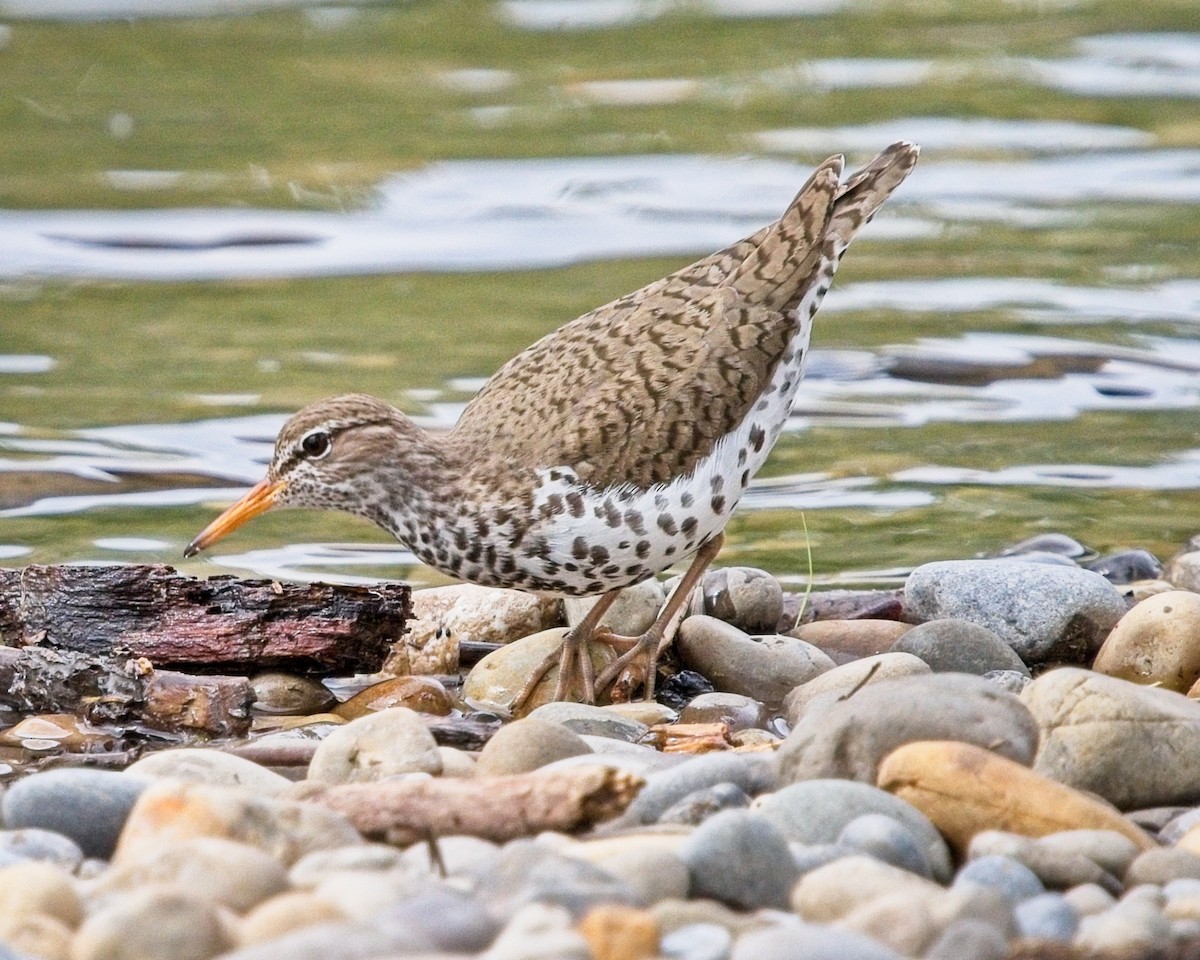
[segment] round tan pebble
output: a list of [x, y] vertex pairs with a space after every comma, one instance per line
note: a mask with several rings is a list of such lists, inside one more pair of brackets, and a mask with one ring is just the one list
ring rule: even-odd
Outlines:
[[438, 752], [442, 761], [442, 777], [470, 777], [475, 775], [477, 763], [477, 759], [474, 755], [452, 747], [438, 746]]
[[0, 919], [0, 944], [29, 957], [41, 960], [68, 960], [73, 936], [72, 930], [59, 920], [44, 914], [6, 916]]
[[1111, 829], [1124, 835], [1144, 850], [1154, 847], [1154, 841], [1106, 802], [1047, 778], [1018, 763], [971, 744], [943, 741], [916, 741], [893, 750], [880, 765], [876, 784], [921, 810], [960, 853], [966, 852], [974, 835], [993, 828], [1035, 838], [1062, 830], [1085, 829]]
[[371, 685], [335, 708], [332, 712], [348, 720], [353, 720], [371, 713], [395, 707], [404, 707], [419, 713], [443, 716], [448, 715], [452, 708], [451, 698], [443, 685], [435, 678], [424, 676], [401, 676], [391, 678]]
[[658, 955], [660, 932], [657, 921], [647, 912], [617, 905], [602, 905], [594, 908], [585, 915], [579, 925], [579, 931], [587, 941], [590, 949], [592, 960], [648, 960]]
[[7, 918], [18, 918], [29, 915], [43, 915], [54, 919], [72, 929], [78, 925], [83, 915], [83, 906], [72, 877], [62, 869], [45, 862], [29, 861], [0, 869], [0, 925]]
[[810, 871], [802, 876], [791, 892], [791, 908], [805, 920], [817, 923], [832, 923], [884, 896], [903, 895], [928, 901], [942, 892], [943, 888], [935, 882], [908, 871], [864, 855], [854, 855], [844, 857]]
[[1120, 619], [1102, 646], [1091, 668], [1097, 672], [1142, 684], [1155, 684], [1179, 692], [1187, 692], [1200, 677], [1200, 594], [1179, 590], [1175, 590], [1150, 597], [1138, 603]]
[[239, 787], [259, 796], [275, 797], [291, 785], [288, 779], [261, 765], [221, 750], [197, 748], [178, 748], [153, 753], [139, 759], [124, 770], [123, 775], [142, 776], [154, 779], [172, 779], [214, 786]]
[[501, 727], [482, 748], [477, 764], [477, 774], [482, 775], [504, 775], [522, 773], [534, 770], [560, 759], [591, 753], [591, 749], [578, 734], [562, 725], [534, 717], [525, 717]]
[[1195, 591], [1200, 590], [1200, 551], [1189, 551], [1177, 555], [1169, 561], [1162, 577], [1167, 580], [1180, 590], [1189, 591]]
[[902, 891], [886, 893], [860, 905], [839, 919], [838, 927], [865, 934], [890, 947], [905, 957], [922, 957], [926, 949], [940, 934], [944, 925], [936, 915], [933, 906], [944, 891]]
[[208, 960], [233, 946], [215, 906], [177, 891], [139, 890], [118, 897], [89, 917], [76, 934], [70, 950], [70, 960], [150, 960], [155, 957], [173, 960]]
[[810, 702], [818, 696], [828, 693], [841, 695], [884, 680], [919, 674], [933, 673], [928, 664], [912, 654], [899, 652], [890, 652], [855, 660], [836, 667], [794, 688], [785, 698], [784, 706], [789, 724], [794, 727]]
[[309, 677], [277, 671], [270, 671], [255, 675], [250, 681], [255, 697], [252, 708], [255, 713], [278, 715], [309, 715], [322, 712], [335, 703], [335, 698], [331, 691], [318, 681]]
[[332, 784], [374, 782], [399, 774], [412, 773], [441, 774], [441, 760], [435, 739], [420, 714], [403, 707], [395, 707], [364, 715], [333, 731], [318, 746], [309, 765], [307, 780]]
[[829, 656], [839, 665], [865, 657], [874, 656], [888, 652], [892, 646], [913, 625], [891, 620], [859, 619], [814, 621], [802, 624], [790, 631], [788, 635], [811, 643]]
[[305, 891], [290, 891], [276, 896], [258, 905], [244, 917], [238, 927], [238, 942], [242, 947], [276, 939], [304, 927], [320, 923], [341, 921], [347, 918], [338, 908], [323, 899]]

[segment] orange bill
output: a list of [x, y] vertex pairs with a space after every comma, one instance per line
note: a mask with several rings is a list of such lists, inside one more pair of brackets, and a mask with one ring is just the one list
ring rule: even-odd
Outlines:
[[265, 479], [256, 485], [245, 495], [226, 510], [203, 530], [188, 546], [184, 552], [184, 557], [190, 557], [209, 547], [228, 534], [275, 505], [276, 498], [286, 485], [286, 481], [273, 481]]

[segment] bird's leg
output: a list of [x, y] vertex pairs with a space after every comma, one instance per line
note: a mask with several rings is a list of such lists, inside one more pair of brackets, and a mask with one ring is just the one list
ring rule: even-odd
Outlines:
[[718, 533], [697, 551], [690, 565], [650, 628], [639, 637], [631, 638], [601, 635], [595, 639], [616, 646], [628, 645], [628, 649], [604, 669], [596, 679], [595, 688], [602, 691], [610, 685], [620, 684], [622, 693], [633, 688], [638, 678], [629, 669], [640, 656], [646, 658], [646, 674], [644, 680], [644, 700], [653, 700], [658, 658], [672, 642], [685, 613], [687, 603], [708, 568], [724, 545], [724, 533]]
[[559, 672], [553, 699], [557, 701], [566, 699], [576, 669], [582, 679], [584, 702], [595, 703], [594, 670], [588, 646], [596, 632], [600, 621], [619, 595], [619, 591], [614, 590], [600, 596], [592, 607], [577, 624], [567, 632], [560, 647], [547, 656], [532, 673], [512, 702], [511, 709], [515, 712], [526, 703], [548, 672], [557, 664]]

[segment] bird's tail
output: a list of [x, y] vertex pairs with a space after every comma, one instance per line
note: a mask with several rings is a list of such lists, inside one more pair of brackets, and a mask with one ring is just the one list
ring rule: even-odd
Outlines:
[[746, 301], [782, 311], [796, 307], [803, 300], [812, 298], [814, 311], [840, 259], [856, 232], [868, 222], [914, 167], [920, 150], [914, 143], [902, 142], [894, 143], [842, 183], [843, 157], [831, 157], [819, 166], [778, 221], [770, 227], [752, 252], [732, 272], [725, 283], [737, 290]]

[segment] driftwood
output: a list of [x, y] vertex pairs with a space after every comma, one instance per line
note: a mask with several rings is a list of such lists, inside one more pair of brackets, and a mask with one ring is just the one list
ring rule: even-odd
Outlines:
[[362, 834], [402, 845], [428, 837], [468, 834], [500, 843], [548, 830], [572, 832], [615, 817], [628, 806], [644, 782], [630, 773], [603, 766], [582, 766], [563, 770], [494, 777], [402, 780], [332, 786], [309, 794], [304, 799], [326, 805], [344, 814]]
[[253, 691], [247, 678], [232, 676], [195, 676], [154, 668], [145, 660], [90, 656], [79, 652], [34, 646], [21, 648], [0, 647], [0, 703], [9, 710], [23, 714], [72, 713], [92, 723], [214, 737], [244, 736], [249, 730]]
[[321, 584], [300, 585], [220, 576], [205, 580], [180, 575], [167, 565], [128, 565], [108, 567], [32, 565], [21, 569], [0, 570], [0, 643], [12, 646], [38, 644], [95, 656], [146, 657], [156, 666], [173, 665], [239, 671], [284, 667], [292, 671], [371, 672], [379, 668], [410, 615], [410, 591], [407, 585], [340, 586]]
[[835, 590], [815, 592], [808, 595], [796, 594], [785, 595], [785, 610], [779, 626], [780, 632], [786, 633], [796, 625], [798, 616], [800, 623], [824, 620], [880, 619], [906, 621], [903, 603], [903, 590], [898, 588], [879, 590]]

